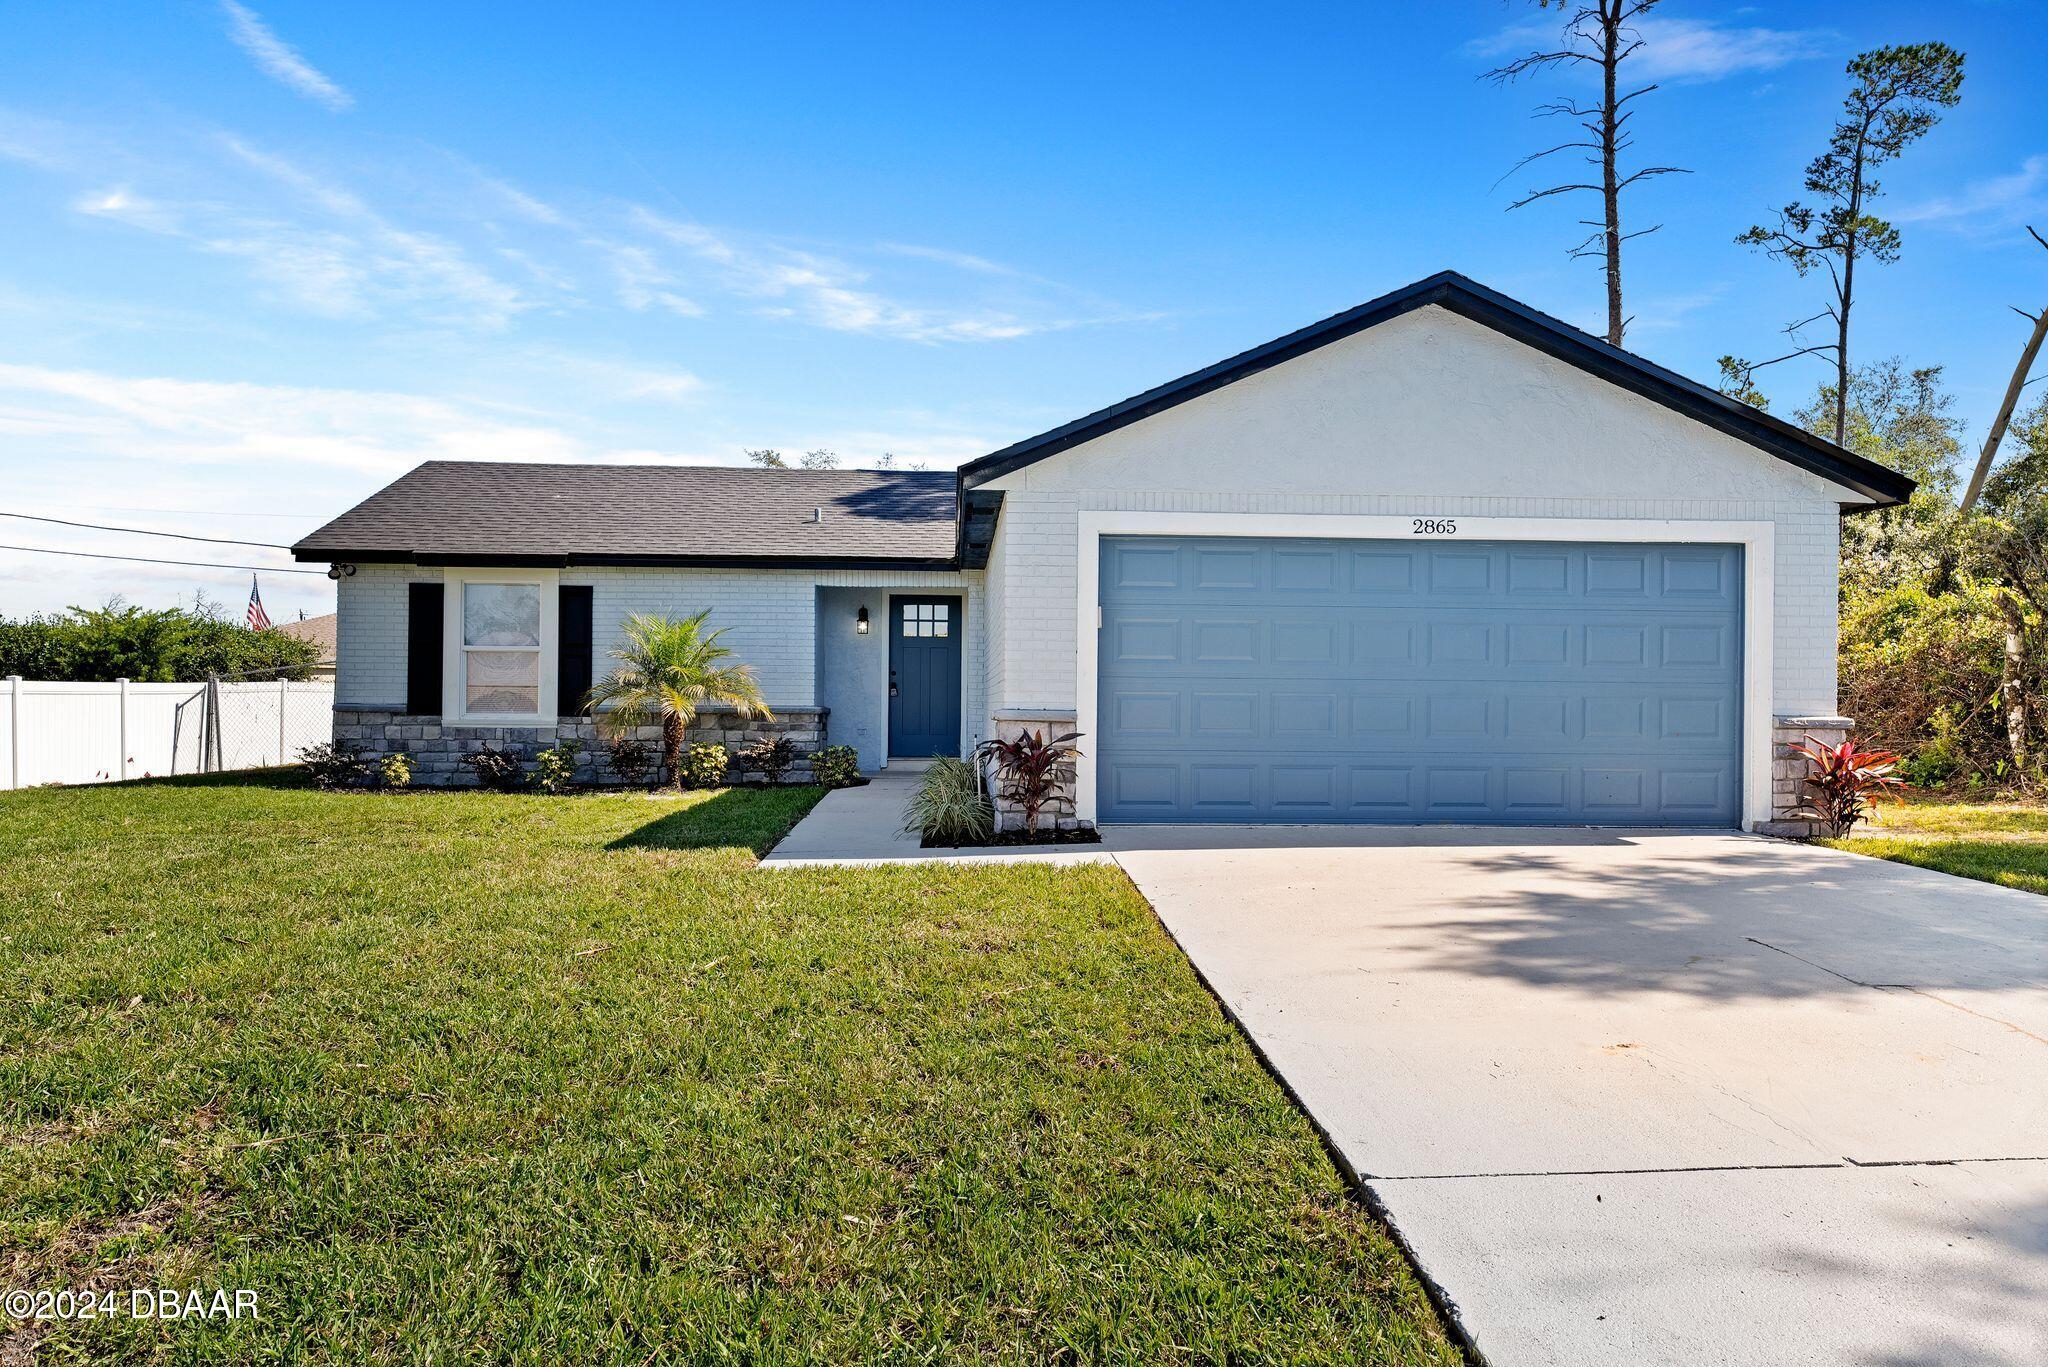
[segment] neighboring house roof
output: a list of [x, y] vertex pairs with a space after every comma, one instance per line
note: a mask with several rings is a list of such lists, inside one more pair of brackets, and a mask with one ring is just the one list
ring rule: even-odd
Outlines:
[[772, 469], [657, 465], [591, 465], [432, 461], [421, 465], [294, 545], [293, 554], [302, 561], [408, 561], [421, 564], [632, 565], [872, 565], [928, 567], [955, 563], [956, 489], [954, 472]]
[[319, 648], [318, 664], [330, 664], [336, 660], [337, 637], [337, 614], [330, 613], [300, 620], [275, 623], [274, 629], [284, 634], [311, 642]]
[[1796, 466], [1869, 497], [1878, 507], [1902, 502], [1915, 488], [1912, 479], [1537, 311], [1454, 272], [1446, 271], [961, 466], [960, 488], [964, 495], [993, 479], [1420, 308], [1435, 305], [1500, 332], [1542, 352], [1695, 419]]

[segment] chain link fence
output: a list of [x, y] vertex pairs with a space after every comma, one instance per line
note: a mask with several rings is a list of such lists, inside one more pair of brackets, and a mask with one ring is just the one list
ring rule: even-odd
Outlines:
[[301, 681], [282, 676], [303, 671], [271, 670], [233, 676], [210, 676], [199, 694], [200, 772], [220, 772], [294, 763], [303, 748], [333, 738], [333, 685], [331, 680]]

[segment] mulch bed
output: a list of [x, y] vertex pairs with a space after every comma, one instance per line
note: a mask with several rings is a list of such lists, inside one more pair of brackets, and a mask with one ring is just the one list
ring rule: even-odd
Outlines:
[[962, 845], [926, 838], [921, 841], [921, 848], [977, 849], [999, 847], [1099, 844], [1102, 840], [1099, 832], [1091, 828], [1050, 831], [1028, 832], [1014, 831], [1001, 833], [984, 842], [971, 845]]

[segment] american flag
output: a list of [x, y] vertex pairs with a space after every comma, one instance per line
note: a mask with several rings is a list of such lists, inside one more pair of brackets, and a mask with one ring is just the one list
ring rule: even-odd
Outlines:
[[252, 585], [246, 614], [248, 627], [255, 630], [271, 629], [272, 624], [262, 604], [256, 578], [252, 574]]

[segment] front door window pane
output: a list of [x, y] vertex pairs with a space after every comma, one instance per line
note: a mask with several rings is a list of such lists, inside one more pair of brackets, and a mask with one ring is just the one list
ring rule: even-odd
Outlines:
[[920, 638], [949, 636], [950, 605], [941, 603], [909, 603], [901, 606], [901, 634], [905, 637]]

